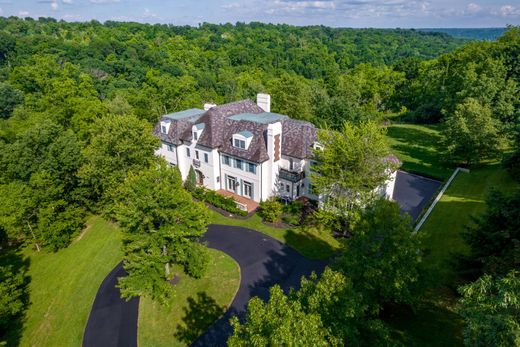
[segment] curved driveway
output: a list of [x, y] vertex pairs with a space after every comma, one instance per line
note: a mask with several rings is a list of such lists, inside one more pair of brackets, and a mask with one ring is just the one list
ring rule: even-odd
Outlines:
[[[227, 312], [191, 345], [194, 346], [223, 346], [231, 332], [229, 318], [234, 315], [243, 317], [247, 303], [251, 297], [256, 296], [267, 300], [269, 287], [277, 283], [287, 292], [291, 287], [298, 288], [302, 276], [307, 276], [313, 271], [321, 273], [326, 265], [326, 261], [315, 261], [307, 259], [288, 246], [268, 236], [246, 228], [220, 225], [210, 225], [203, 239], [210, 247], [224, 252], [231, 256], [239, 264], [241, 273], [241, 281], [239, 289]], [[137, 346], [137, 333], [138, 299], [133, 299], [129, 303], [119, 297], [119, 291], [115, 286], [118, 278], [126, 274], [120, 263], [107, 277], [102, 284], [96, 296], [84, 334], [83, 346], [102, 346], [106, 347], [117, 346]]]

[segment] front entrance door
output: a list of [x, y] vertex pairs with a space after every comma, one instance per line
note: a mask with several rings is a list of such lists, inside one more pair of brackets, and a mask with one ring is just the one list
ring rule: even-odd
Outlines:
[[231, 176], [228, 176], [227, 179], [227, 190], [236, 193], [236, 188], [237, 184], [236, 178]]
[[198, 185], [202, 186], [203, 184], [203, 180], [204, 176], [202, 172], [198, 170], [195, 170], [196, 175], [197, 179], [197, 185]]

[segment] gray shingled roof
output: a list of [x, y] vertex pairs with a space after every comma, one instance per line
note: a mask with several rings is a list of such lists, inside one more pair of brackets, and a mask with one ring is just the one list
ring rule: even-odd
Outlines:
[[312, 155], [312, 147], [315, 141], [317, 141], [317, 131], [313, 124], [305, 121], [290, 119], [285, 119], [282, 124], [282, 155], [293, 157], [301, 159], [310, 158]]
[[[158, 136], [164, 141], [178, 145], [185, 141], [192, 141], [191, 127], [195, 124], [204, 123], [204, 129], [196, 144], [211, 148], [218, 148], [221, 152], [259, 163], [268, 160], [266, 137], [268, 124], [274, 122], [281, 121], [283, 130], [282, 135], [282, 155], [303, 159], [311, 157], [312, 153], [312, 146], [317, 137], [315, 127], [310, 123], [291, 119], [286, 116], [273, 113], [265, 112], [250, 99], [213, 107], [200, 114], [193, 109], [179, 112], [162, 117], [161, 120], [168, 120], [172, 122], [168, 135], [161, 134], [159, 121], [154, 130], [154, 134]], [[253, 139], [247, 150], [235, 148], [232, 143], [232, 135], [246, 130], [253, 134]]]

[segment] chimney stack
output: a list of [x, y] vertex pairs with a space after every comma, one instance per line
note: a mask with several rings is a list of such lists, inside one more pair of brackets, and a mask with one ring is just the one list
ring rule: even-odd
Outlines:
[[271, 98], [269, 94], [260, 93], [258, 94], [257, 95], [257, 105], [262, 108], [265, 112], [270, 112], [270, 104]]
[[217, 106], [216, 104], [210, 103], [205, 103], [204, 106], [204, 110], [206, 111], [213, 107]]

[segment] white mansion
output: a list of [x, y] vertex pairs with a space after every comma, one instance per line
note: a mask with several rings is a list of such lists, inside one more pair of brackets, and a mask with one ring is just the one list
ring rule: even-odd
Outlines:
[[[239, 196], [259, 202], [276, 195], [292, 200], [302, 196], [317, 198], [310, 194], [310, 160], [317, 138], [316, 129], [311, 123], [292, 119], [285, 115], [270, 112], [270, 96], [266, 94], [258, 94], [257, 103], [247, 100], [216, 106], [211, 104], [204, 105], [204, 109], [190, 109], [162, 116], [153, 133], [160, 138], [163, 144], [155, 153], [163, 157], [173, 166], [178, 166], [184, 181], [193, 165], [197, 177], [197, 183], [213, 190], [223, 190]], [[391, 199], [395, 180], [395, 172], [391, 179], [381, 192]]]

